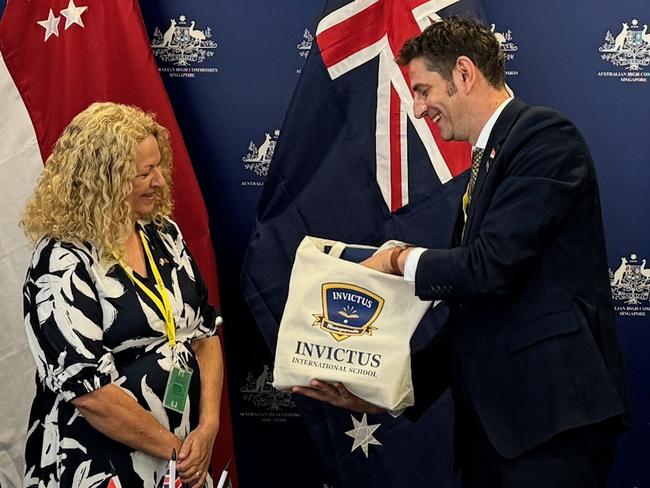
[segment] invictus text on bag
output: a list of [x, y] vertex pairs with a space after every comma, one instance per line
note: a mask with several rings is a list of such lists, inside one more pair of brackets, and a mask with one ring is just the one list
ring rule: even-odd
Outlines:
[[[287, 391], [294, 385], [307, 386], [311, 379], [343, 383], [354, 394], [376, 405], [391, 410], [397, 410], [414, 404], [410, 365], [410, 338], [431, 303], [415, 297], [413, 284], [404, 281], [402, 277], [379, 272], [340, 258], [345, 249], [373, 249], [366, 246], [355, 246], [308, 236], [299, 245], [290, 279], [289, 294], [281, 322], [276, 352], [273, 387]], [[404, 244], [391, 240], [380, 248]]]

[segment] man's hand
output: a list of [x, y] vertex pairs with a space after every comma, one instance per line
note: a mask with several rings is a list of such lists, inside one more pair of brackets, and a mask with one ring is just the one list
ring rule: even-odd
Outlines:
[[406, 258], [411, 249], [410, 248], [392, 247], [378, 252], [360, 263], [363, 266], [388, 274], [403, 275]]
[[177, 469], [183, 482], [193, 488], [202, 488], [205, 482], [211, 458], [212, 450], [216, 434], [215, 430], [200, 426], [189, 433], [182, 445], [178, 458]]
[[367, 413], [374, 414], [383, 413], [385, 410], [360, 398], [349, 392], [343, 384], [339, 383], [329, 383], [315, 379], [310, 381], [310, 387], [293, 386], [292, 392], [306, 396], [313, 399], [327, 402], [335, 406], [362, 413]]

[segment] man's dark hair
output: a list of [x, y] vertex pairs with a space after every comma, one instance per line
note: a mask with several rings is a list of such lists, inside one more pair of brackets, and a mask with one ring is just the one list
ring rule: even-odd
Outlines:
[[427, 28], [419, 35], [407, 41], [400, 51], [397, 61], [400, 65], [406, 65], [415, 58], [423, 57], [426, 61], [427, 69], [439, 73], [446, 81], [451, 81], [453, 69], [459, 56], [467, 56], [474, 63], [491, 85], [497, 88], [502, 88], [505, 84], [505, 64], [504, 55], [493, 33], [485, 26], [475, 21], [463, 19], [454, 16], [435, 22]]

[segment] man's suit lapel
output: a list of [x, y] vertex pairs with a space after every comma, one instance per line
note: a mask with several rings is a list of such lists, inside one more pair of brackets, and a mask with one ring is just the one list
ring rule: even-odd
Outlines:
[[480, 196], [482, 188], [486, 178], [495, 165], [500, 164], [500, 150], [512, 127], [518, 118], [521, 111], [528, 106], [518, 98], [515, 98], [507, 104], [499, 116], [492, 130], [481, 161], [476, 183], [474, 188], [467, 218], [461, 244], [466, 245], [476, 210], [481, 205]]

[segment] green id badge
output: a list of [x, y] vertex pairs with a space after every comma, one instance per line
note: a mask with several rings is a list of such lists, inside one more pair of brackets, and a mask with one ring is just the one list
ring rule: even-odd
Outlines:
[[183, 414], [185, 408], [188, 396], [190, 382], [192, 375], [192, 369], [182, 369], [175, 366], [172, 366], [169, 376], [164, 396], [163, 405], [169, 409]]

